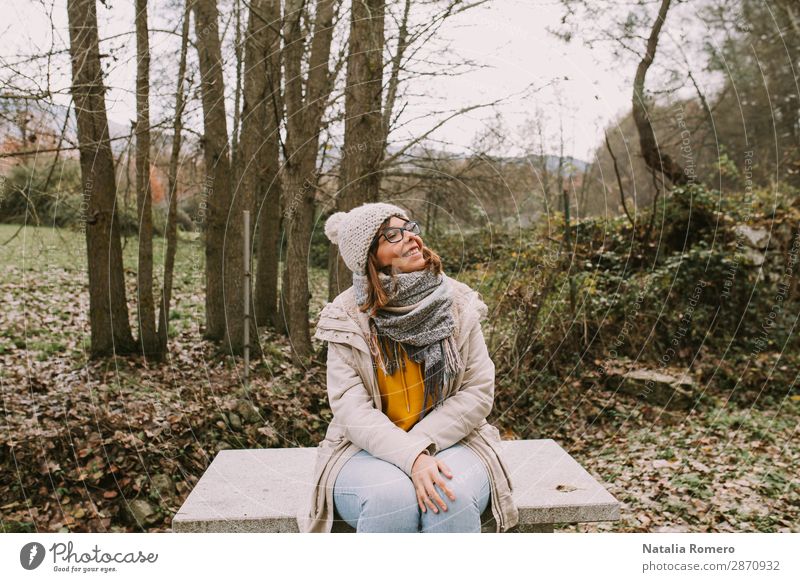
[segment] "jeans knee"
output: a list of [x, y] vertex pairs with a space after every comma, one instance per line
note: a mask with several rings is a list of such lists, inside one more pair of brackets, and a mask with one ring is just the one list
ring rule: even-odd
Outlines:
[[420, 513], [417, 503], [415, 491], [412, 482], [408, 479], [395, 485], [371, 488], [362, 495], [362, 508], [359, 523], [359, 529], [374, 531], [399, 532], [418, 532], [419, 526]]
[[421, 516], [422, 532], [480, 532], [481, 524], [481, 514], [487, 496], [483, 489], [479, 489], [461, 479], [457, 478], [448, 482], [448, 486], [455, 496], [455, 500], [451, 500], [446, 494], [437, 487], [437, 491], [447, 507], [447, 511], [443, 511], [438, 506], [438, 512], [434, 513], [429, 507]]
[[465, 511], [479, 511], [479, 507], [481, 500], [480, 495], [475, 491], [468, 488], [450, 487], [456, 499], [452, 500], [437, 487], [437, 491], [447, 507], [447, 511], [443, 513], [439, 507], [439, 515], [451, 515]]
[[[437, 491], [446, 503], [458, 504], [462, 508], [473, 504], [477, 509], [481, 503], [482, 498], [489, 492], [489, 484], [488, 479], [485, 474], [485, 470], [482, 466], [472, 468], [467, 472], [458, 474], [451, 480], [446, 478], [446, 484], [456, 497], [456, 501], [450, 501], [437, 485]], [[480, 477], [475, 477], [474, 470]]]
[[450, 532], [471, 533], [478, 533], [481, 529], [481, 516], [476, 503], [468, 499], [457, 499], [454, 501], [446, 500], [447, 511], [442, 511], [440, 507], [438, 513], [434, 513], [430, 508], [421, 516], [422, 533], [446, 533]]
[[383, 510], [389, 512], [400, 512], [409, 507], [417, 508], [416, 495], [413, 485], [409, 478], [404, 481], [390, 485], [384, 485], [377, 487], [371, 487], [364, 491], [362, 498], [363, 509], [372, 513]]

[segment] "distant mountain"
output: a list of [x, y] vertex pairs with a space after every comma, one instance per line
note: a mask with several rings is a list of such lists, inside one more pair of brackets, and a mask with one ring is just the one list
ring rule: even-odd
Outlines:
[[[398, 161], [400, 168], [409, 171], [420, 170], [419, 166], [416, 162], [422, 159], [432, 156], [455, 161], [467, 161], [470, 156], [460, 152], [449, 152], [445, 150], [440, 150], [427, 149], [415, 146], [399, 156]], [[569, 156], [564, 159], [565, 175], [579, 174], [585, 172], [590, 164], [583, 160]], [[512, 157], [490, 156], [492, 160], [501, 163], [534, 164], [538, 166], [541, 164], [540, 157], [533, 155]], [[336, 145], [329, 145], [327, 150], [324, 170], [329, 170], [340, 160], [344, 149]], [[557, 172], [559, 164], [559, 157], [554, 155], [546, 155], [546, 162], [547, 171]], [[403, 148], [397, 146], [388, 146], [387, 156], [393, 156]]]
[[[586, 161], [575, 158], [571, 156], [566, 156], [563, 161], [563, 166], [565, 169], [565, 175], [571, 175], [577, 173], [584, 173], [590, 164]], [[509, 162], [516, 162], [520, 164], [541, 164], [541, 156], [530, 155], [526, 156], [518, 157], [508, 159]], [[554, 155], [547, 155], [545, 158], [545, 166], [549, 172], [557, 172], [559, 165], [559, 157]]]
[[[61, 132], [67, 112], [66, 106], [29, 100], [26, 105], [36, 121], [29, 129], [57, 135]], [[463, 161], [470, 159], [470, 155], [462, 152], [453, 152], [438, 148], [426, 148], [416, 145], [399, 156], [398, 164], [405, 172], [421, 171], [418, 162], [434, 155], [442, 160]], [[109, 117], [109, 132], [112, 139], [111, 146], [116, 157], [128, 146], [128, 139], [122, 139], [130, 134], [132, 130], [129, 120], [125, 125]], [[328, 144], [325, 155], [323, 171], [328, 171], [340, 161], [345, 149], [337, 144]], [[491, 156], [491, 159], [499, 163], [534, 164], [541, 167], [541, 157], [532, 155], [513, 157]], [[584, 172], [589, 164], [577, 158], [569, 157], [565, 159], [566, 175]], [[74, 108], [70, 108], [66, 128], [66, 139], [68, 143], [77, 143], [76, 121]], [[18, 129], [0, 121], [0, 144], [4, 141], [5, 136], [18, 134]], [[548, 171], [557, 172], [559, 161], [557, 156], [547, 154], [545, 163]], [[403, 148], [399, 146], [389, 145], [387, 156], [395, 155]]]

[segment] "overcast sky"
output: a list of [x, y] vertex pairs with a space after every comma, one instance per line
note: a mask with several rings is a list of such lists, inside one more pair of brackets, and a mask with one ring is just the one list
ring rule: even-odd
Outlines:
[[[421, 117], [403, 128], [400, 138], [407, 138], [423, 132], [431, 126], [431, 119], [425, 117], [428, 108], [440, 108], [443, 101], [451, 107], [491, 101], [520, 91], [532, 83], [537, 87], [550, 86], [525, 99], [516, 98], [498, 106], [512, 141], [520, 139], [517, 130], [525, 120], [536, 116], [537, 105], [544, 112], [550, 134], [558, 131], [559, 118], [563, 119], [567, 153], [586, 160], [599, 142], [600, 129], [630, 106], [631, 66], [617, 67], [605, 49], [589, 49], [577, 42], [566, 45], [548, 33], [545, 27], [558, 25], [562, 12], [558, 1], [514, 0], [494, 0], [486, 6], [469, 11], [451, 20], [443, 29], [444, 35], [451, 39], [454, 52], [487, 66], [463, 76], [432, 78], [424, 89], [437, 99], [414, 101], [407, 111], [408, 118]], [[42, 3], [25, 0], [2, 0], [5, 24], [0, 24], [3, 58], [20, 51], [29, 54], [67, 47], [66, 0]], [[103, 53], [113, 49], [120, 60], [113, 63], [107, 79], [109, 118], [123, 127], [129, 127], [129, 121], [135, 118], [134, 86], [135, 80], [135, 60], [130, 58], [135, 44], [133, 35], [123, 35], [101, 46]], [[477, 133], [485, 129], [487, 120], [494, 119], [494, 113], [487, 110], [476, 110], [447, 124], [433, 136], [467, 152]], [[98, 3], [101, 39], [133, 30], [132, 2], [110, 0], [108, 9]], [[65, 105], [69, 102], [69, 61], [63, 55], [54, 59], [50, 68], [51, 84], [66, 90], [57, 100]], [[172, 35], [154, 32], [151, 38], [152, 49], [177, 55], [176, 40]], [[159, 3], [151, 2], [151, 28], [175, 28], [158, 13]], [[172, 95], [156, 95], [151, 98], [171, 107]], [[52, 36], [47, 14], [51, 7], [56, 28]], [[558, 144], [553, 140], [551, 152], [556, 152]], [[40, 74], [48, 68], [43, 65], [37, 69]], [[158, 66], [156, 53], [153, 66]]]
[[[450, 23], [445, 33], [453, 39], [453, 47], [467, 58], [483, 63], [489, 67], [458, 78], [442, 78], [434, 81], [451, 102], [465, 104], [486, 102], [519, 92], [532, 83], [537, 87], [548, 87], [525, 99], [515, 99], [498, 107], [511, 131], [521, 126], [525, 119], [536, 115], [537, 106], [544, 110], [551, 134], [558, 132], [559, 116], [563, 118], [568, 153], [585, 160], [598, 144], [600, 129], [630, 106], [632, 72], [613, 67], [611, 58], [604, 49], [591, 50], [575, 41], [567, 45], [546, 31], [546, 27], [557, 27], [563, 13], [557, 1], [512, 0], [495, 0], [488, 5], [463, 14]], [[480, 110], [448, 126], [441, 133], [450, 141], [467, 146], [475, 134], [483, 129], [490, 113]], [[551, 151], [556, 153], [558, 144], [553, 142]]]

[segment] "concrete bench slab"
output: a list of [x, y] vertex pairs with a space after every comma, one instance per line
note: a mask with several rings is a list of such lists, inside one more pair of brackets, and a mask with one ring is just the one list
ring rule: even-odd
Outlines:
[[[296, 516], [310, 496], [310, 483], [316, 456], [316, 448], [221, 450], [174, 517], [172, 526], [174, 532], [298, 532]], [[619, 520], [619, 502], [552, 439], [503, 441], [503, 457], [509, 469], [514, 489], [514, 499], [519, 511], [519, 532], [552, 532], [553, 524]], [[494, 531], [495, 527], [490, 505], [484, 514], [483, 531]], [[333, 532], [355, 531], [344, 522], [335, 520]]]

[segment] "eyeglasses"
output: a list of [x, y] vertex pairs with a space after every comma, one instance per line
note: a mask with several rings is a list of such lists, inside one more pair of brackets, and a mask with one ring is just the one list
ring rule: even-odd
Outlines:
[[403, 231], [407, 231], [413, 234], [420, 234], [421, 230], [418, 222], [414, 221], [407, 221], [403, 227], [393, 227], [384, 229], [376, 238], [377, 242], [382, 235], [389, 243], [395, 243], [400, 242], [403, 238]]

